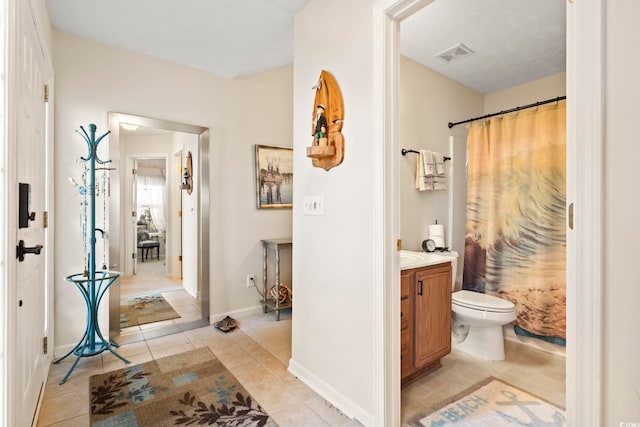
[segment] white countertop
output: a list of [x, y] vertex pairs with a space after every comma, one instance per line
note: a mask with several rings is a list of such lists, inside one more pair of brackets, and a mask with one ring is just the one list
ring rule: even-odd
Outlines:
[[400, 264], [401, 270], [416, 268], [450, 262], [457, 260], [458, 254], [455, 252], [418, 252], [402, 250], [398, 252], [399, 254]]

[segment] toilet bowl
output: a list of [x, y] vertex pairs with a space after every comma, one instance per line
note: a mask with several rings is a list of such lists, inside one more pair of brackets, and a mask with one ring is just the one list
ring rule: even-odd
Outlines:
[[505, 359], [504, 348], [503, 326], [516, 319], [515, 306], [511, 302], [494, 296], [466, 290], [462, 290], [452, 293], [452, 309], [453, 313], [452, 326], [452, 344], [453, 348], [483, 359], [496, 361]]
[[[503, 326], [516, 320], [515, 307], [513, 303], [495, 296], [467, 290], [463, 290], [452, 293], [452, 344], [453, 348], [486, 360], [505, 360]], [[452, 286], [455, 287], [458, 254], [454, 252], [444, 252], [443, 255], [451, 257], [452, 271]]]

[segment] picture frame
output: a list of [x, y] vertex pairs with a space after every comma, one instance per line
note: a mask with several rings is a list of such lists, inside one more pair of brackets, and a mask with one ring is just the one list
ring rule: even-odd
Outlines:
[[260, 145], [255, 144], [255, 167], [256, 189], [256, 197], [257, 209], [291, 209], [293, 205], [293, 148], [289, 147]]

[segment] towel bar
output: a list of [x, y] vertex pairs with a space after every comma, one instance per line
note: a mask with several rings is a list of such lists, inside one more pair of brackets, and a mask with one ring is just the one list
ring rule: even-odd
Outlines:
[[[401, 153], [404, 157], [407, 153], [414, 153], [419, 154], [419, 151], [418, 151], [411, 149], [408, 150], [403, 148], [401, 149]], [[443, 156], [443, 161], [451, 160], [451, 157], [445, 156]]]

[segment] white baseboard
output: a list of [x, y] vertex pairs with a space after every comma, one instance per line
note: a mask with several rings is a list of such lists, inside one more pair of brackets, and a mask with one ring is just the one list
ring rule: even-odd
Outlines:
[[[77, 344], [78, 343], [74, 343], [74, 344], [63, 345], [55, 347], [54, 348], [54, 355], [53, 360], [56, 360], [69, 352], [73, 349], [74, 349]], [[75, 355], [70, 355], [69, 358], [77, 357]]]
[[234, 318], [238, 320], [244, 319], [258, 315], [263, 314], [263, 305], [259, 305], [255, 306], [232, 311], [228, 311], [214, 314], [210, 314], [210, 325], [221, 319], [227, 316], [227, 315]]
[[347, 416], [356, 420], [366, 427], [375, 426], [375, 415], [368, 412], [347, 398], [324, 381], [316, 376], [294, 360], [290, 358], [289, 363], [288, 371], [299, 379], [321, 396], [340, 410]]

